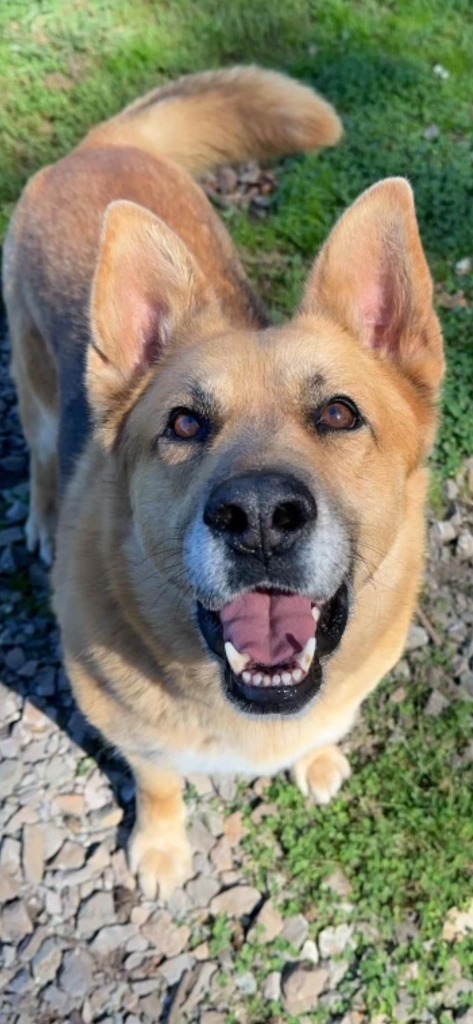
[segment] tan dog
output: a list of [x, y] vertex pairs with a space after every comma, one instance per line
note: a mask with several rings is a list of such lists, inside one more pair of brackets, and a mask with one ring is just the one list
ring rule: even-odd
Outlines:
[[6, 243], [5, 288], [22, 419], [31, 452], [32, 475], [28, 543], [49, 558], [56, 514], [58, 477], [69, 483], [61, 508], [54, 579], [56, 611], [61, 625], [68, 672], [84, 713], [128, 759], [137, 782], [137, 820], [131, 843], [131, 863], [148, 895], [166, 894], [189, 873], [190, 855], [185, 830], [180, 778], [190, 772], [272, 773], [291, 766], [301, 790], [326, 803], [350, 772], [347, 760], [334, 744], [351, 728], [358, 706], [400, 655], [416, 601], [423, 559], [427, 455], [434, 439], [437, 395], [443, 372], [442, 338], [432, 306], [432, 284], [420, 242], [410, 186], [402, 179], [386, 180], [366, 192], [338, 222], [310, 273], [301, 307], [287, 326], [270, 327], [242, 269], [229, 237], [188, 170], [194, 173], [220, 161], [334, 145], [341, 131], [333, 109], [309, 90], [275, 73], [242, 68], [191, 77], [146, 97], [95, 131], [67, 158], [39, 173], [28, 185], [18, 207]]

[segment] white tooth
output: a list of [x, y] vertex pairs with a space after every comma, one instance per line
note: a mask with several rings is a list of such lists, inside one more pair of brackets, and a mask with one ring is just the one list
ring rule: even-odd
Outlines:
[[237, 650], [231, 642], [227, 641], [225, 644], [225, 651], [227, 659], [233, 671], [236, 675], [240, 675], [243, 671], [250, 660], [250, 657], [237, 651]]
[[316, 641], [315, 637], [311, 637], [307, 642], [302, 652], [297, 657], [298, 664], [304, 673], [308, 672], [314, 656], [316, 645]]
[[251, 673], [247, 671], [244, 671], [242, 675], [243, 681], [248, 685], [251, 681]]
[[291, 673], [287, 672], [283, 672], [281, 676], [282, 682], [286, 685], [290, 684], [292, 680]]
[[317, 623], [320, 617], [321, 613], [321, 609], [317, 606], [315, 605], [312, 609], [312, 616], [315, 622]]
[[261, 673], [257, 673], [253, 675], [252, 680], [253, 684], [257, 686], [261, 684], [263, 677]]
[[278, 674], [274, 674], [272, 678], [273, 685], [274, 684], [278, 685], [281, 681], [281, 676]]
[[271, 684], [271, 676], [266, 674], [263, 677], [263, 682], [264, 686], [270, 686]]
[[297, 683], [301, 681], [303, 677], [303, 672], [301, 669], [297, 669], [292, 671], [292, 678], [295, 683]]

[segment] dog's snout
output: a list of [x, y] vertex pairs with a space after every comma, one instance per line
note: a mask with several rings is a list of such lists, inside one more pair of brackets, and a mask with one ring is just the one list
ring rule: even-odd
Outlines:
[[216, 534], [220, 535], [233, 550], [266, 558], [290, 549], [302, 532], [315, 521], [317, 513], [315, 500], [306, 486], [295, 478], [277, 473], [248, 473], [228, 480], [218, 485], [211, 493], [204, 510], [204, 523]]

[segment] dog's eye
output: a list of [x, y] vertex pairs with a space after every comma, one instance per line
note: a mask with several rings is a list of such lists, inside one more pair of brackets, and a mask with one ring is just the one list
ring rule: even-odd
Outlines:
[[317, 427], [323, 431], [346, 431], [355, 429], [363, 424], [362, 417], [354, 403], [350, 399], [336, 397], [330, 400], [324, 407], [317, 420]]
[[170, 416], [165, 434], [169, 439], [177, 439], [181, 441], [199, 441], [204, 440], [208, 433], [209, 425], [206, 418], [191, 410], [181, 408], [173, 411]]

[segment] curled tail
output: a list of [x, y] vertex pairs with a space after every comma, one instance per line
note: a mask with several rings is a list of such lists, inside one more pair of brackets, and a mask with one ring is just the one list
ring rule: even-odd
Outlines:
[[119, 145], [136, 146], [156, 156], [168, 156], [195, 175], [219, 164], [284, 155], [299, 151], [310, 151], [335, 145], [343, 134], [341, 122], [333, 107], [313, 90], [280, 73], [264, 70], [254, 66], [242, 66], [219, 71], [191, 75], [149, 93], [126, 108], [120, 114], [90, 131], [82, 146]]

